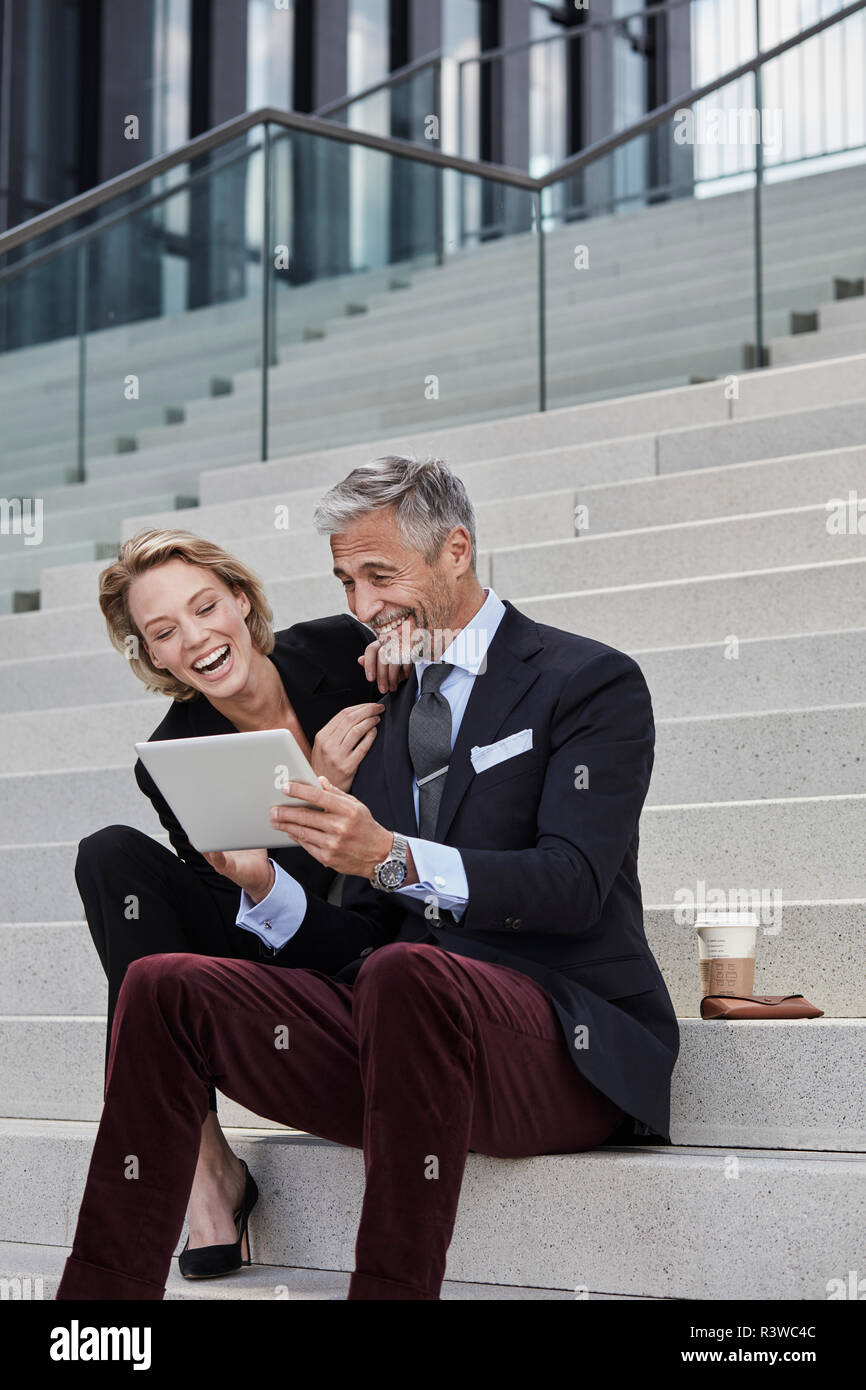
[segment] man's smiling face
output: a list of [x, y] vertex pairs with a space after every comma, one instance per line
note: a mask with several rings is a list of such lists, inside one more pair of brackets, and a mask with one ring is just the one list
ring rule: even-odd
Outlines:
[[451, 624], [456, 621], [459, 604], [458, 578], [466, 566], [455, 563], [446, 541], [435, 566], [428, 566], [420, 552], [406, 546], [399, 532], [393, 508], [381, 508], [362, 517], [330, 538], [335, 573], [343, 584], [350, 610], [361, 622], [370, 627], [383, 642], [383, 658], [399, 664], [412, 662], [421, 656], [437, 658], [452, 639]]

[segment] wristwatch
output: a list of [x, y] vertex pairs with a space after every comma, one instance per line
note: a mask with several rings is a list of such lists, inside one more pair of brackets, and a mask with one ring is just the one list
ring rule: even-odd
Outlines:
[[372, 886], [387, 892], [394, 891], [402, 886], [408, 874], [408, 865], [407, 861], [408, 843], [406, 838], [395, 832], [393, 845], [387, 858], [375, 865], [370, 880]]

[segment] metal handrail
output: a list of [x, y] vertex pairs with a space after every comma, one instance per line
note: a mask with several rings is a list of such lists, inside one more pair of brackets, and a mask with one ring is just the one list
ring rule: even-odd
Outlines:
[[[0, 235], [0, 255], [153, 179], [160, 174], [191, 161], [245, 134], [255, 126], [270, 124], [353, 145], [359, 145], [414, 161], [539, 193], [668, 120], [678, 110], [690, 106], [866, 8], [866, 0], [852, 0], [848, 5], [769, 49], [760, 51], [752, 58], [712, 80], [655, 109], [625, 129], [592, 144], [538, 178], [511, 167], [445, 153], [390, 136], [379, 136], [318, 117], [266, 107], [235, 117], [166, 154], [157, 157]], [[19, 269], [17, 265], [0, 274], [0, 279]], [[154, 198], [172, 195], [173, 188]]]
[[[396, 87], [398, 83], [434, 64], [441, 62], [443, 55], [440, 50], [414, 60], [391, 72], [384, 78], [355, 93], [334, 99], [315, 110], [314, 115], [320, 118], [328, 118], [336, 111], [354, 104], [380, 91]], [[680, 4], [686, 0], [678, 0]]]
[[393, 137], [381, 136], [343, 126], [335, 122], [267, 106], [231, 119], [170, 152], [154, 158], [9, 230], [0, 236], [0, 256], [35, 236], [41, 235], [66, 221], [90, 211], [171, 169], [187, 163], [243, 135], [255, 126], [271, 124], [352, 145], [360, 145], [411, 160], [494, 180], [532, 191], [538, 182], [524, 171], [484, 161], [476, 161], [430, 149]]
[[262, 150], [264, 141], [249, 144], [216, 163], [210, 164], [167, 188], [139, 200], [132, 206], [123, 208], [102, 218], [97, 222], [48, 245], [6, 268], [0, 270], [0, 284], [13, 277], [46, 262], [54, 256], [86, 241], [112, 227], [121, 224], [134, 216], [200, 184]]

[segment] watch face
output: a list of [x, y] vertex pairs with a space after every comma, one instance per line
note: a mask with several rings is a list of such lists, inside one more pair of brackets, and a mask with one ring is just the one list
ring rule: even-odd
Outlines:
[[406, 876], [407, 868], [403, 862], [398, 860], [388, 860], [378, 869], [378, 877], [380, 885], [387, 889], [395, 889], [401, 886]]

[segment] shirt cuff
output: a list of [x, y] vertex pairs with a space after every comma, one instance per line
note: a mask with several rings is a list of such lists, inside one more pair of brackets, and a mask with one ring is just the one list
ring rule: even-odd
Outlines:
[[450, 911], [458, 923], [467, 907], [469, 894], [468, 882], [460, 853], [456, 847], [429, 841], [407, 837], [418, 878], [418, 883], [402, 886], [397, 892], [422, 900], [427, 904], [431, 919], [435, 920], [435, 909]]
[[274, 867], [275, 881], [268, 895], [259, 904], [254, 904], [245, 890], [241, 889], [241, 903], [236, 919], [236, 925], [257, 935], [266, 947], [271, 948], [274, 953], [282, 949], [298, 930], [307, 911], [307, 897], [302, 885], [269, 857], [269, 863]]

